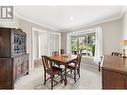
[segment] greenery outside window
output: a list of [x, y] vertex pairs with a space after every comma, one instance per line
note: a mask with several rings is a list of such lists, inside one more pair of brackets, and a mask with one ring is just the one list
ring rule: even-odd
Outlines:
[[90, 33], [82, 35], [75, 36], [71, 36], [71, 48], [72, 54], [82, 53], [83, 56], [94, 56], [95, 52], [95, 31], [94, 33]]

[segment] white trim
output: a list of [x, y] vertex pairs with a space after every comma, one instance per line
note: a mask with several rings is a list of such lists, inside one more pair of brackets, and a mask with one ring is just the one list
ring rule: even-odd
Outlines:
[[32, 27], [33, 32], [34, 31], [45, 32], [47, 31], [44, 31], [41, 29], [34, 27]]
[[86, 29], [88, 30], [84, 29], [77, 31], [66, 34], [72, 36], [85, 34], [92, 33], [92, 31], [96, 31], [98, 29], [94, 28], [96, 29]]
[[18, 14], [19, 13], [15, 12], [15, 17], [19, 18], [20, 19], [25, 20], [32, 23], [39, 25], [46, 28], [50, 29], [55, 32], [59, 31], [58, 30], [58, 29], [45, 25], [32, 20], [30, 20], [30, 19]]

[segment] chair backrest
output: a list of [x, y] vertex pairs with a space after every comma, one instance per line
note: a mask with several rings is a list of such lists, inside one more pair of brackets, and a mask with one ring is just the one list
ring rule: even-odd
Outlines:
[[56, 56], [59, 55], [59, 51], [54, 51], [53, 53], [52, 51], [52, 56]]
[[115, 56], [122, 56], [122, 54], [117, 52], [112, 52], [112, 54], [110, 55]]
[[72, 51], [72, 54], [76, 55], [80, 53], [77, 51]]
[[60, 52], [60, 54], [64, 54], [65, 53], [64, 49], [61, 49]]
[[77, 57], [76, 61], [76, 65], [79, 65], [80, 66], [82, 55], [83, 54], [78, 54]]
[[50, 60], [50, 58], [46, 56], [42, 56], [42, 60], [43, 66], [45, 71], [49, 73], [52, 73], [52, 68]]

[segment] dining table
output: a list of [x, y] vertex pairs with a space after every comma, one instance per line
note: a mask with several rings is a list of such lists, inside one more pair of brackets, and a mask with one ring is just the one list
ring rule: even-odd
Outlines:
[[51, 56], [50, 58], [52, 61], [60, 65], [64, 65], [65, 69], [64, 76], [64, 84], [66, 87], [67, 83], [67, 65], [72, 62], [73, 62], [77, 59], [77, 55], [69, 54], [59, 54], [61, 55]]

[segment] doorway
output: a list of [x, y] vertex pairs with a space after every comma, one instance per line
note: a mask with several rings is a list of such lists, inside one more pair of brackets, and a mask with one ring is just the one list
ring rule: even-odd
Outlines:
[[32, 60], [32, 67], [34, 68], [42, 65], [41, 58], [42, 54], [43, 55], [51, 56], [52, 52], [56, 51], [60, 51], [61, 47], [61, 34], [56, 32], [50, 32], [46, 31], [33, 27], [32, 30], [32, 58], [31, 56]]

